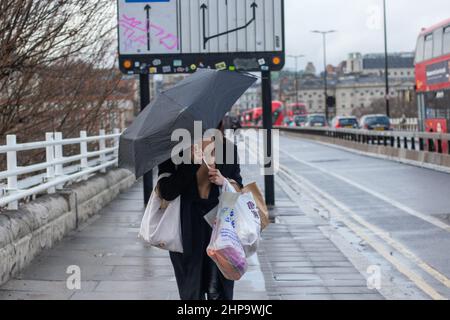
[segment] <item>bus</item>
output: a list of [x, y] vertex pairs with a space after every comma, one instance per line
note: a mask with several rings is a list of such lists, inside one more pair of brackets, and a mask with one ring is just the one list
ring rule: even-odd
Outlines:
[[429, 28], [423, 29], [418, 37], [415, 61], [416, 83], [416, 89], [418, 105], [419, 122], [419, 126], [422, 131], [444, 133], [448, 133], [448, 129], [450, 120], [450, 18]]
[[284, 122], [285, 115], [285, 111], [286, 111], [282, 102], [278, 101], [273, 101], [272, 104], [272, 118], [273, 126], [282, 126]]
[[254, 108], [249, 110], [242, 113], [241, 118], [241, 124], [243, 127], [247, 127], [256, 126], [262, 118], [263, 111], [262, 108]]
[[287, 108], [288, 115], [293, 116], [307, 116], [307, 109], [305, 104], [303, 103], [290, 103], [292, 104], [288, 104], [286, 110]]
[[[241, 123], [243, 127], [262, 126], [263, 115], [263, 111], [262, 107], [258, 107], [244, 112], [241, 115]], [[276, 101], [272, 101], [272, 120], [274, 126], [281, 126], [283, 123], [285, 115], [284, 114], [284, 106], [282, 102]]]

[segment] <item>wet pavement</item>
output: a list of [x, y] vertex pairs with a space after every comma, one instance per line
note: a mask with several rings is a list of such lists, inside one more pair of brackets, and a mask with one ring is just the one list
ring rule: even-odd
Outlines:
[[[143, 212], [142, 199], [142, 183], [138, 182], [135, 186], [121, 195], [77, 231], [72, 233], [52, 249], [41, 253], [26, 270], [0, 288], [0, 299], [79, 299], [88, 300], [133, 299], [142, 300], [179, 299], [172, 267], [167, 252], [147, 246], [137, 239], [138, 230]], [[242, 280], [236, 283], [235, 296], [238, 300], [297, 299], [383, 299], [377, 291], [367, 289], [367, 280], [325, 235], [320, 229], [321, 222], [306, 215], [282, 188], [276, 187], [277, 206], [274, 210], [278, 223], [272, 225], [264, 232], [258, 255], [251, 259], [249, 271]], [[81, 273], [81, 290], [68, 290], [66, 282], [70, 275], [66, 272], [70, 266], [79, 266]], [[243, 172], [246, 182], [256, 181], [262, 186], [262, 178], [256, 168], [246, 167]]]
[[337, 148], [288, 135], [281, 138], [280, 153], [281, 162], [285, 169], [285, 174], [292, 177], [300, 185], [308, 185], [308, 189], [317, 188], [321, 196], [332, 205], [331, 212], [339, 207], [340, 213], [345, 219], [349, 219], [361, 229], [363, 233], [370, 236], [374, 235], [372, 244], [381, 246], [400, 262], [399, 265], [408, 273], [414, 272], [411, 277], [425, 288], [430, 285], [430, 293], [435, 297], [450, 298], [450, 224], [448, 218], [450, 203], [450, 174], [386, 160], [365, 156]]

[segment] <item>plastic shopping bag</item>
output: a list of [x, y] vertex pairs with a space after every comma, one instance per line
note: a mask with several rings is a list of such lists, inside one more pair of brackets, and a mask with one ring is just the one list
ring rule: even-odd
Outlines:
[[213, 229], [210, 243], [207, 249], [207, 254], [216, 264], [224, 276], [229, 280], [236, 281], [240, 280], [247, 270], [248, 266], [244, 249], [240, 240], [236, 232], [236, 215], [233, 208], [240, 195], [236, 193], [223, 193], [220, 198], [217, 216]]
[[243, 194], [244, 193], [250, 193], [252, 194], [254, 199], [257, 206], [259, 217], [260, 215], [261, 227], [261, 231], [262, 231], [267, 228], [270, 223], [269, 214], [269, 212], [264, 198], [261, 191], [258, 187], [256, 183], [255, 182], [250, 184], [249, 184], [242, 189]]
[[240, 195], [234, 207], [236, 215], [236, 231], [244, 249], [247, 259], [257, 252], [261, 233], [261, 222], [256, 203], [251, 193], [245, 193]]
[[[262, 228], [261, 225], [261, 216], [259, 213], [259, 209], [252, 193], [238, 193], [231, 183], [227, 180], [222, 189], [222, 193], [232, 193], [239, 194], [238, 200], [236, 202], [233, 207], [235, 215], [236, 227], [236, 232], [242, 244], [247, 258], [249, 258], [257, 252]], [[216, 207], [203, 217], [212, 228], [216, 220], [218, 209], [220, 207]]]
[[[262, 228], [261, 227], [261, 221], [259, 211], [255, 200], [252, 193], [248, 192], [241, 193], [234, 207], [236, 216], [236, 231], [245, 251], [247, 259], [257, 252]], [[222, 189], [225, 192], [238, 192], [232, 184], [227, 179]]]
[[[181, 225], [180, 206], [181, 202], [180, 197], [172, 201], [165, 204], [158, 195], [157, 189], [155, 188], [145, 211], [141, 224], [139, 235], [144, 241], [155, 247], [172, 252], [183, 253], [183, 249], [181, 231]], [[167, 174], [159, 176], [159, 179], [169, 176]]]

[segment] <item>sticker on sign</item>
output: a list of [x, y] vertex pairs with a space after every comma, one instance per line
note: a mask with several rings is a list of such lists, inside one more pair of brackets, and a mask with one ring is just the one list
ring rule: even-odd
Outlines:
[[[202, 62], [213, 68], [215, 64], [225, 61], [229, 65], [235, 65], [230, 57], [224, 59], [224, 55], [233, 54], [234, 58], [249, 59], [257, 59], [257, 61], [267, 61], [267, 66], [274, 70], [281, 69], [284, 62], [284, 0], [118, 0], [118, 16], [119, 54], [122, 61], [136, 59], [148, 63], [157, 58], [168, 64], [173, 64], [173, 59], [185, 61], [188, 66]], [[272, 63], [275, 55], [280, 62], [276, 64]]]

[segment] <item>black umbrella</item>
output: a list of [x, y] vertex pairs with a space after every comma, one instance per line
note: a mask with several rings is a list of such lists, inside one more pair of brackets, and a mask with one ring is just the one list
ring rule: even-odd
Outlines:
[[170, 89], [161, 92], [149, 106], [142, 111], [132, 124], [122, 135], [120, 139], [119, 156], [119, 166], [130, 170], [135, 173], [136, 177], [140, 177], [171, 157], [172, 150], [179, 142], [170, 141], [173, 131], [177, 129], [187, 129], [193, 137], [194, 131], [194, 121], [201, 121], [203, 130], [216, 128], [225, 115], [229, 112], [235, 103], [250, 86], [256, 81], [256, 77], [245, 73], [200, 69], [194, 74], [186, 78]]

